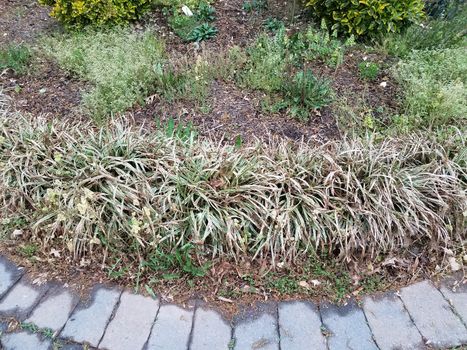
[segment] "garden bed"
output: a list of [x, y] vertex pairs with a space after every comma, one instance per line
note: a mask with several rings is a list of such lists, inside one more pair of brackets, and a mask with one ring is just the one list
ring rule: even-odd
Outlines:
[[291, 3], [256, 1], [214, 2], [215, 20], [209, 20], [210, 30], [218, 29], [216, 36], [196, 43], [183, 41], [170, 7], [156, 7], [128, 27], [67, 30], [46, 15], [48, 9], [31, 3], [12, 1], [0, 4], [0, 68], [0, 121], [0, 184], [1, 252], [29, 269], [35, 281], [59, 279], [84, 292], [95, 282], [114, 282], [183, 303], [199, 297], [233, 312], [237, 300], [248, 302], [273, 299], [324, 298], [342, 301], [371, 292], [393, 289], [422, 278], [435, 277], [458, 270], [466, 260], [465, 243], [467, 74], [462, 16], [448, 21], [429, 20], [430, 26], [418, 26], [373, 42], [330, 35], [327, 27], [310, 20], [308, 12]]

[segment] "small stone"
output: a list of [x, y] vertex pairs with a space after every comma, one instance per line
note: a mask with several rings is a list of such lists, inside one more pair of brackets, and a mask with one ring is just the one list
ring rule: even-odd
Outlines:
[[460, 270], [461, 269], [461, 265], [457, 262], [455, 257], [449, 257], [448, 260], [449, 263], [452, 271], [455, 272]]
[[385, 81], [384, 81], [380, 83], [380, 86], [384, 88], [387, 86], [387, 82]]

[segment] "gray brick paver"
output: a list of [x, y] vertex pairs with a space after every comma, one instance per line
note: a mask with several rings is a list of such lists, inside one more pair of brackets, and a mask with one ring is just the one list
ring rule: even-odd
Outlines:
[[363, 305], [363, 309], [376, 342], [380, 350], [407, 349], [425, 349], [422, 337], [410, 318], [401, 301], [395, 293], [389, 293], [381, 297], [365, 297]]
[[236, 325], [234, 330], [235, 348], [237, 350], [279, 350], [279, 336], [277, 330], [277, 320], [272, 314], [265, 313], [255, 319], [245, 320]]
[[328, 346], [329, 350], [347, 350], [351, 349], [366, 350], [378, 350], [373, 338], [369, 327], [366, 321], [363, 311], [352, 301], [343, 306], [337, 306], [329, 304], [323, 304], [320, 309], [324, 326], [331, 334], [328, 338]]
[[440, 288], [440, 290], [443, 295], [449, 302], [453, 307], [456, 313], [460, 316], [464, 323], [464, 325], [467, 325], [467, 284], [461, 285], [455, 290], [452, 289], [452, 287], [444, 283]]
[[4, 258], [0, 256], [0, 298], [18, 281], [22, 274], [22, 271]]
[[228, 347], [231, 340], [231, 328], [222, 318], [218, 313], [212, 310], [208, 310], [198, 307], [195, 312], [192, 339], [190, 346], [190, 350], [228, 350]]
[[119, 299], [121, 292], [116, 290], [106, 289], [102, 287], [98, 287], [94, 289], [89, 305], [85, 303], [80, 303], [68, 320], [60, 335], [63, 338], [71, 339], [76, 342], [87, 342], [92, 346], [96, 347], [100, 341], [114, 309]]
[[24, 320], [35, 305], [47, 290], [49, 286], [45, 285], [39, 287], [33, 286], [24, 279], [22, 279], [8, 292], [0, 302], [0, 316], [13, 316], [20, 321]]
[[467, 329], [462, 323], [458, 316], [453, 313], [448, 303], [443, 297], [441, 293], [428, 281], [424, 281], [401, 289], [400, 295], [408, 311], [422, 335], [431, 346], [440, 347], [452, 347], [467, 344]]
[[52, 288], [48, 293], [45, 298], [33, 311], [30, 317], [25, 321], [28, 322], [33, 323], [40, 328], [47, 328], [52, 330], [55, 332], [59, 331], [65, 324], [74, 308], [78, 302], [78, 298], [73, 295], [70, 291], [62, 288]]
[[327, 349], [325, 336], [321, 333], [321, 321], [319, 313], [315, 305], [308, 302], [284, 302], [279, 304], [279, 320], [280, 342], [282, 350], [325, 350]]
[[132, 294], [127, 292], [123, 292], [120, 299], [120, 303], [114, 317], [110, 322], [99, 345], [99, 349], [118, 350], [141, 350], [148, 339], [159, 308], [159, 301], [139, 295]]
[[175, 305], [162, 305], [158, 314], [147, 345], [147, 350], [164, 350], [168, 349], [173, 350], [186, 350], [188, 347], [189, 340], [193, 319], [194, 311], [181, 308]]
[[3, 345], [3, 350], [48, 350], [51, 346], [51, 340], [45, 340], [41, 339], [35, 334], [30, 334], [26, 332], [20, 332], [18, 333], [11, 333], [3, 335], [0, 341], [1, 349]]

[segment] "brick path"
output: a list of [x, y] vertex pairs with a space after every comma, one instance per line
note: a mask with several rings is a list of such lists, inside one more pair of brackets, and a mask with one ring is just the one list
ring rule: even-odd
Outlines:
[[[66, 350], [91, 349], [127, 350], [205, 350], [303, 350], [307, 349], [326, 350], [348, 349], [363, 350], [454, 348], [467, 344], [467, 284], [463, 284], [456, 291], [452, 288], [453, 280], [446, 280], [438, 290], [430, 281], [425, 281], [403, 288], [397, 293], [389, 293], [364, 299], [361, 306], [351, 301], [343, 307], [325, 303], [318, 305], [304, 301], [259, 304], [257, 309], [244, 311], [228, 323], [215, 311], [197, 302], [190, 310], [124, 291], [98, 286], [94, 288], [91, 300], [86, 303], [80, 300], [62, 285], [52, 284], [39, 287], [33, 286], [22, 271], [0, 256], [0, 348], [7, 350], [37, 350], [60, 349]], [[29, 324], [22, 330], [8, 333], [6, 322], [12, 319]]]

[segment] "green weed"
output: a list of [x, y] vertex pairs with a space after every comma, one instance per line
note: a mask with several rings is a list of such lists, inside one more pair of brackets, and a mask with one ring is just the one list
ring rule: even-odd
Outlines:
[[378, 77], [380, 69], [379, 65], [377, 63], [365, 61], [361, 61], [358, 66], [360, 77], [364, 79], [369, 80], [371, 81], [376, 79]]
[[247, 0], [243, 2], [242, 8], [245, 12], [249, 13], [254, 12], [260, 12], [267, 9], [268, 5], [266, 0]]
[[316, 110], [328, 105], [332, 100], [333, 93], [332, 92], [329, 81], [315, 77], [311, 71], [312, 70], [298, 71], [291, 79], [287, 79], [283, 85], [284, 97], [284, 103], [280, 106], [287, 106], [290, 110], [291, 114], [302, 119], [308, 119], [310, 110]]
[[205, 40], [211, 39], [211, 38], [215, 37], [218, 32], [217, 28], [208, 23], [204, 23], [200, 25], [195, 27], [190, 33], [187, 39], [190, 41], [194, 41], [199, 42]]
[[264, 23], [264, 26], [267, 30], [272, 32], [275, 33], [285, 26], [283, 22], [276, 18], [270, 17], [266, 19]]
[[23, 45], [17, 45], [11, 44], [3, 48], [0, 48], [0, 72], [6, 69], [10, 69], [19, 74], [23, 74], [26, 70], [29, 63], [32, 55], [30, 50], [27, 46]]
[[268, 92], [272, 92], [279, 91], [282, 87], [285, 71], [287, 66], [286, 37], [283, 29], [280, 29], [276, 35], [272, 38], [262, 34], [257, 40], [254, 45], [247, 50], [248, 60], [240, 77], [241, 83], [253, 89], [262, 90]]
[[[204, 277], [211, 265], [208, 263], [200, 265], [193, 259], [192, 255], [194, 252], [195, 247], [191, 244], [187, 244], [182, 247], [174, 249], [174, 251], [167, 253], [159, 249], [152, 252], [142, 264], [143, 267], [146, 267], [153, 271], [157, 272], [174, 270], [177, 271], [181, 271], [192, 277]], [[174, 274], [165, 274], [165, 279], [174, 279], [181, 278], [176, 271]]]
[[17, 249], [19, 253], [25, 257], [29, 258], [33, 258], [37, 253], [39, 251], [39, 247], [36, 244], [32, 243], [28, 243], [30, 244], [19, 245]]
[[206, 2], [201, 2], [195, 14], [198, 21], [203, 22], [211, 22], [215, 20], [215, 10], [213, 6]]

